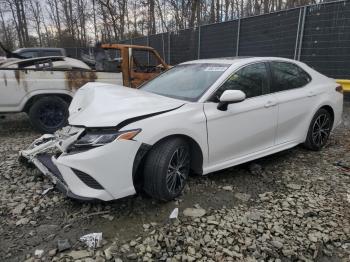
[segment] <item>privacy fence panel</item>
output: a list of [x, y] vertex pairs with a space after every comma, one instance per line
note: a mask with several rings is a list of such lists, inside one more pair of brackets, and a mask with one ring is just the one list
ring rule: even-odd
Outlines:
[[130, 44], [137, 45], [148, 45], [148, 38], [146, 37], [138, 37], [140, 38], [135, 38], [131, 39], [131, 40]]
[[237, 20], [232, 21], [201, 26], [200, 31], [200, 47], [199, 58], [229, 57], [236, 56], [237, 38], [239, 21]]
[[344, 1], [346, 2], [331, 3], [324, 5], [310, 6], [306, 8], [305, 26], [301, 51], [301, 55], [300, 60], [315, 68], [317, 70], [331, 77], [340, 78], [350, 78], [350, 1]]
[[299, 14], [300, 13], [299, 9], [294, 9], [296, 10], [285, 11], [241, 19], [240, 35], [239, 42], [239, 56], [274, 56], [290, 58], [294, 58], [296, 42], [296, 38], [298, 30]]
[[135, 40], [137, 38], [133, 39], [128, 39], [119, 41], [120, 44], [132, 44], [132, 40]]
[[231, 21], [199, 26], [201, 27], [154, 35], [142, 38], [122, 41], [121, 43], [128, 43], [149, 45], [155, 48], [167, 63], [174, 65], [186, 61], [201, 58], [227, 57], [234, 56], [273, 56], [291, 58], [303, 61], [328, 76], [336, 78], [350, 78], [350, 0], [336, 1], [303, 7], [267, 14], [244, 18]]
[[68, 57], [74, 58], [77, 59], [81, 59], [81, 54], [82, 52], [87, 53], [89, 52], [89, 48], [85, 48], [79, 47], [80, 48], [72, 47], [68, 47], [70, 48], [65, 48], [66, 53]]
[[199, 34], [198, 28], [190, 28], [192, 29], [187, 29], [176, 32], [172, 32], [170, 36], [170, 63], [175, 64], [180, 63], [185, 61], [197, 59], [198, 49], [198, 32]]
[[[146, 52], [134, 52], [134, 54], [133, 54], [137, 60], [138, 61], [142, 64], [148, 64], [148, 53]], [[138, 37], [140, 38], [136, 38], [132, 39], [131, 44], [136, 45], [148, 46], [149, 45], [147, 37]]]
[[158, 34], [149, 36], [149, 46], [153, 47], [160, 55], [163, 59], [166, 59], [167, 55], [167, 46], [165, 46], [166, 43], [168, 39], [168, 34], [164, 33], [165, 34]]

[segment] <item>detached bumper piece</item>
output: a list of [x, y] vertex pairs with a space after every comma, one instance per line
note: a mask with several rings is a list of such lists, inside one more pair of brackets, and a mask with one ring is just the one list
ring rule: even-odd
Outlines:
[[[79, 200], [86, 201], [96, 200], [97, 199], [79, 196], [70, 191], [62, 175], [52, 160], [52, 156], [47, 153], [43, 153], [38, 155], [33, 161], [36, 166], [41, 172], [49, 177], [55, 185], [56, 188], [68, 197]], [[77, 170], [72, 170], [81, 180], [83, 182], [88, 186], [95, 189], [104, 189], [98, 182], [88, 175], [82, 172]]]

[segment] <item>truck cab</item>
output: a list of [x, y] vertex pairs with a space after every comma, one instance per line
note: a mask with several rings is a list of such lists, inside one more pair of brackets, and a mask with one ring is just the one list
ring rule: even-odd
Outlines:
[[114, 68], [120, 68], [123, 78], [123, 85], [129, 87], [136, 88], [146, 81], [148, 81], [169, 68], [170, 66], [166, 64], [157, 52], [153, 48], [145, 46], [132, 45], [114, 44], [104, 44], [100, 47], [104, 50], [108, 52], [115, 52], [118, 57], [115, 57], [116, 65]]

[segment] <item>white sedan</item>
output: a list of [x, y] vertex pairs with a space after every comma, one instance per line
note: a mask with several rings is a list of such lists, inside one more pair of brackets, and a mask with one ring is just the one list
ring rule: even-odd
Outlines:
[[120, 198], [134, 194], [139, 190], [143, 190], [154, 198], [165, 201], [173, 199], [181, 194], [190, 172], [205, 174], [230, 167], [287, 149], [302, 143], [311, 150], [320, 150], [326, 143], [331, 131], [341, 122], [343, 96], [341, 87], [335, 81], [319, 73], [301, 62], [280, 58], [258, 57], [260, 58], [242, 58], [210, 59], [186, 62], [178, 65], [145, 84], [138, 90], [120, 86], [98, 83], [89, 83], [79, 90], [71, 103], [69, 125], [53, 135], [45, 135], [35, 141], [27, 150], [21, 151], [20, 155], [36, 165], [45, 175], [49, 176], [59, 189], [69, 197], [81, 199], [98, 199], [106, 201]]

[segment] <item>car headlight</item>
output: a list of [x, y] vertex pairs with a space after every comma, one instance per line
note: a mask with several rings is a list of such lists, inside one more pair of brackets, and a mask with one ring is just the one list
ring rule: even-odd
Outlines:
[[133, 129], [135, 130], [119, 131], [109, 130], [85, 132], [73, 145], [73, 147], [77, 148], [94, 147], [102, 146], [111, 142], [118, 140], [131, 140], [142, 130], [140, 129]]

